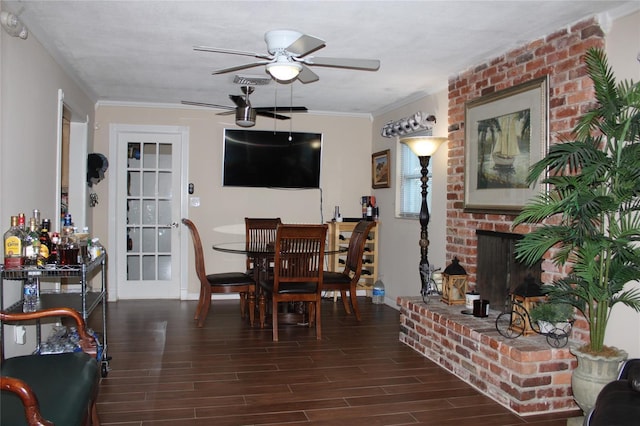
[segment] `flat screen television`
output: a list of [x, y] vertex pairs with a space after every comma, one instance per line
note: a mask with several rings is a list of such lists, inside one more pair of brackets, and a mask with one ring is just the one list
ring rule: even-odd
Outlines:
[[322, 137], [322, 133], [296, 132], [283, 132], [231, 129], [224, 130], [223, 185], [241, 187], [304, 188], [320, 188]]

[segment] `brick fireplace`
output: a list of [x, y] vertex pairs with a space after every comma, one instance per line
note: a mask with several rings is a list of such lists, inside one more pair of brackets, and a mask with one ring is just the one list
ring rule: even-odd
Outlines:
[[[467, 272], [470, 285], [477, 283], [477, 230], [524, 234], [530, 230], [525, 225], [512, 230], [513, 214], [497, 211], [465, 211], [464, 204], [465, 161], [464, 138], [465, 103], [495, 92], [547, 75], [549, 81], [548, 112], [549, 143], [553, 144], [568, 138], [580, 115], [590, 108], [593, 101], [592, 83], [586, 74], [583, 56], [589, 47], [604, 47], [604, 34], [595, 19], [589, 19], [559, 30], [554, 33], [464, 71], [457, 75], [450, 77], [448, 95], [448, 116], [449, 128], [447, 184], [447, 197], [446, 264], [456, 256]], [[542, 264], [542, 281], [547, 282], [564, 273], [548, 261]]]
[[461, 314], [461, 306], [447, 305], [434, 299], [427, 305], [419, 298], [400, 297], [397, 302], [400, 307], [400, 341], [404, 343], [512, 411], [522, 416], [560, 411], [576, 411], [576, 416], [581, 413], [573, 399], [571, 391], [571, 373], [575, 365], [575, 358], [567, 348], [551, 348], [545, 338], [539, 335], [509, 339], [502, 336], [496, 331], [494, 323], [498, 311], [491, 311], [487, 319]]
[[[592, 18], [574, 24], [450, 77], [448, 95], [449, 142], [448, 146], [446, 255], [448, 264], [456, 256], [466, 271], [471, 289], [478, 284], [478, 231], [525, 234], [531, 230], [526, 226], [512, 227], [514, 217], [512, 213], [497, 211], [468, 211], [464, 207], [465, 157], [464, 147], [465, 129], [465, 102], [544, 76], [549, 79], [548, 108], [549, 143], [554, 144], [568, 138], [580, 115], [590, 108], [593, 101], [592, 85], [581, 58], [590, 47], [604, 47], [604, 34], [596, 19]], [[437, 302], [426, 305], [419, 299], [400, 297], [401, 325], [400, 340], [518, 414], [524, 415], [576, 409], [571, 393], [570, 377], [576, 361], [566, 348], [560, 349], [551, 348], [542, 335], [509, 339], [500, 336], [493, 325], [497, 312], [493, 311], [489, 318], [476, 318], [460, 313], [460, 307], [450, 306]], [[542, 261], [541, 282], [546, 283], [566, 274], [566, 269], [555, 267], [550, 261]], [[588, 339], [585, 321], [576, 321], [572, 335], [573, 340], [584, 341]]]

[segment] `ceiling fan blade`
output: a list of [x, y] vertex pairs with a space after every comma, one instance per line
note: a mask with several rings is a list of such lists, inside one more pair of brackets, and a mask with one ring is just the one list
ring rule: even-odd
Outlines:
[[290, 120], [290, 117], [274, 113], [273, 111], [262, 110], [260, 109], [256, 109], [256, 114], [261, 116], [282, 120]]
[[296, 113], [307, 112], [308, 110], [305, 106], [278, 106], [276, 107], [260, 107], [254, 108], [257, 112], [266, 111], [274, 112], [291, 113]]
[[226, 109], [234, 110], [236, 108], [235, 107], [220, 105], [208, 103], [189, 101], [181, 101], [182, 104], [196, 106], [201, 106], [213, 108]]
[[300, 37], [289, 46], [285, 50], [292, 54], [294, 56], [300, 57], [308, 54], [325, 46], [326, 44], [324, 40], [308, 35], [304, 34]]
[[344, 68], [375, 71], [379, 69], [381, 61], [373, 59], [364, 59], [342, 58], [316, 57], [310, 57], [300, 61], [308, 65], [324, 66], [329, 67]]
[[302, 69], [300, 73], [298, 74], [297, 78], [300, 82], [305, 84], [314, 82], [319, 80], [319, 76], [306, 66], [302, 64]]
[[248, 105], [244, 97], [237, 95], [229, 95], [229, 97], [234, 103], [237, 107], [243, 108], [247, 106], [249, 106]]
[[233, 54], [237, 55], [248, 56], [259, 58], [268, 59], [273, 59], [272, 55], [238, 50], [221, 48], [212, 47], [204, 46], [194, 46], [193, 49], [197, 51], [201, 51], [217, 53]]
[[272, 62], [274, 61], [260, 61], [258, 62], [250, 63], [232, 67], [220, 69], [212, 71], [213, 76], [214, 75], [226, 73], [240, 70], [253, 67], [267, 64]]

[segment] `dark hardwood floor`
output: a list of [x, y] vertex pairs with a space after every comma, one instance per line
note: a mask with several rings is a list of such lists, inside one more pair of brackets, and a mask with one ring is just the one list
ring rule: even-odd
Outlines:
[[313, 329], [294, 325], [280, 327], [280, 342], [272, 342], [271, 329], [252, 328], [239, 318], [238, 300], [213, 301], [212, 309], [203, 328], [196, 328], [193, 318], [196, 302], [164, 301], [123, 301], [108, 304], [108, 352], [112, 357], [109, 375], [101, 381], [98, 409], [102, 425], [353, 425], [461, 425], [488, 426], [525, 425], [565, 426], [568, 413], [521, 418], [517, 416], [398, 341], [399, 329], [399, 312], [386, 305], [372, 305], [370, 299], [362, 297], [360, 301], [362, 312], [362, 322], [345, 314], [340, 301], [324, 300], [322, 308], [322, 340], [317, 342]]

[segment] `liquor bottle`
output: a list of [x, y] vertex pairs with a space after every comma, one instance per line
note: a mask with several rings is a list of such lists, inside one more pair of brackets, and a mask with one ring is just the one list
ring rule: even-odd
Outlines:
[[24, 213], [19, 213], [18, 216], [18, 226], [19, 228], [23, 233], [26, 232], [26, 218]]
[[3, 242], [4, 240], [4, 267], [7, 269], [13, 269], [22, 267], [23, 263], [22, 243], [23, 239], [23, 232], [19, 229], [18, 220], [18, 216], [11, 216], [11, 227], [5, 232]]
[[75, 229], [73, 225], [71, 214], [67, 213], [64, 217], [64, 221], [57, 252], [58, 252], [58, 263], [61, 265], [74, 265], [78, 264], [78, 255], [79, 249], [75, 239]]
[[39, 236], [40, 246], [40, 254], [45, 264], [50, 263], [50, 257], [52, 250], [52, 242], [49, 234], [50, 224], [50, 219], [43, 219], [41, 228]]
[[366, 208], [366, 218], [368, 221], [372, 221], [373, 219], [373, 207], [371, 201], [371, 199], [374, 197], [370, 197]]
[[28, 268], [35, 268], [44, 264], [40, 258], [40, 245], [39, 234], [37, 231], [37, 226], [34, 218], [32, 217], [29, 222], [29, 227], [23, 238], [24, 266]]
[[67, 213], [66, 215], [65, 213], [62, 231], [62, 235], [61, 236], [63, 240], [63, 243], [68, 243], [69, 241], [67, 240], [71, 239], [74, 233], [74, 230], [71, 213]]
[[363, 196], [361, 197], [362, 213], [362, 218], [365, 219], [366, 219], [367, 211], [367, 206], [369, 197], [367, 196]]
[[58, 250], [60, 243], [60, 238], [59, 233], [55, 232], [51, 235], [51, 249], [48, 261], [48, 264], [53, 265], [57, 264], [59, 261]]
[[41, 227], [40, 229], [41, 221], [41, 217], [40, 212], [38, 209], [34, 209], [33, 212], [33, 216], [32, 216], [35, 220], [36, 225], [37, 229], [37, 232], [40, 233]]

